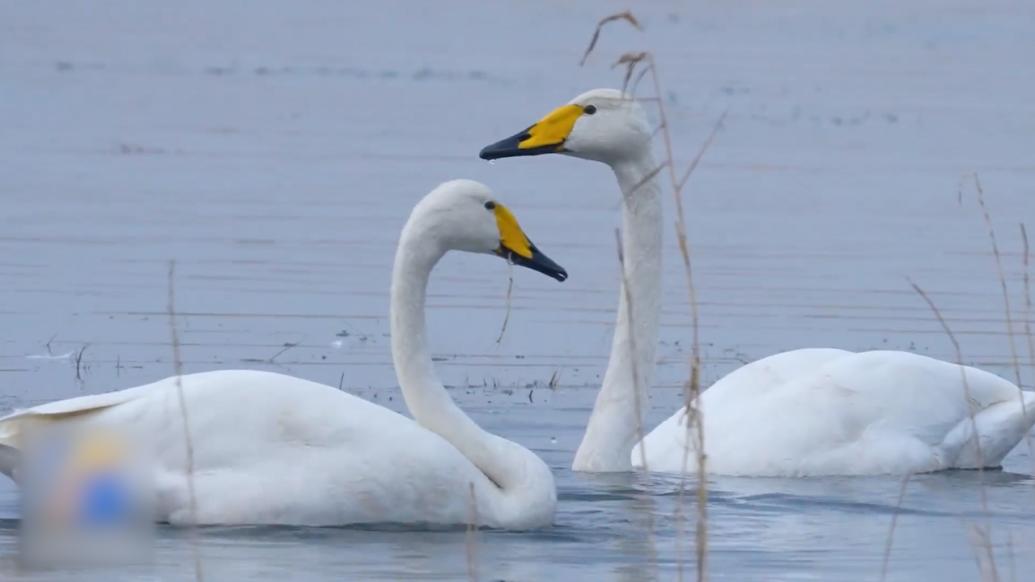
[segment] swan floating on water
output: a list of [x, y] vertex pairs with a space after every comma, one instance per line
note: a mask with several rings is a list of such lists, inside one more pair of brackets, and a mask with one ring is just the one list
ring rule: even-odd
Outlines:
[[[391, 291], [391, 345], [397, 377], [413, 420], [333, 387], [276, 373], [245, 370], [207, 372], [180, 376], [193, 450], [189, 461], [176, 377], [116, 392], [72, 398], [22, 410], [0, 419], [0, 471], [16, 476], [23, 437], [36, 428], [116, 429], [150, 444], [143, 451], [150, 462], [157, 520], [169, 523], [327, 525], [370, 523], [429, 524], [468, 524], [519, 529], [551, 525], [555, 511], [556, 491], [550, 468], [529, 449], [485, 431], [458, 408], [434, 372], [425, 334], [425, 291], [432, 269], [449, 250], [494, 254], [562, 281], [568, 274], [532, 245], [509, 210], [481, 183], [457, 179], [438, 186], [417, 204], [403, 229], [395, 257]], [[193, 485], [188, 481], [188, 465], [193, 464]], [[191, 485], [197, 507], [191, 508]]]
[[[731, 475], [780, 476], [899, 474], [957, 468], [996, 467], [1035, 423], [1035, 395], [989, 372], [900, 351], [851, 352], [837, 349], [800, 349], [769, 356], [738, 369], [717, 381], [699, 397], [708, 472]], [[560, 153], [605, 163], [613, 170], [623, 195], [622, 246], [625, 257], [617, 320], [608, 367], [572, 469], [595, 472], [625, 471], [645, 465], [649, 470], [678, 473], [696, 471], [696, 450], [687, 430], [685, 406], [641, 439], [643, 410], [653, 374], [660, 316], [662, 217], [657, 164], [650, 149], [651, 128], [640, 104], [614, 89], [595, 89], [582, 94], [519, 133], [482, 149], [482, 159]]]

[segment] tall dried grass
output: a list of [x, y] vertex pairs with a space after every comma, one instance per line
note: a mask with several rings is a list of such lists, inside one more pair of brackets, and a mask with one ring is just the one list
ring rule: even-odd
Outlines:
[[1035, 387], [1035, 335], [1032, 328], [1033, 314], [1033, 302], [1031, 280], [1031, 248], [1025, 223], [1019, 224], [1023, 248], [1022, 260], [1025, 309], [1024, 317], [1025, 321], [1024, 329], [1028, 351], [1031, 385]]
[[[703, 418], [696, 404], [700, 395], [700, 351], [698, 299], [693, 273], [692, 248], [689, 240], [683, 201], [683, 190], [724, 123], [726, 111], [719, 117], [712, 130], [683, 174], [678, 176], [662, 86], [656, 60], [649, 50], [623, 53], [613, 64], [613, 68], [624, 68], [623, 90], [639, 100], [656, 105], [659, 121], [654, 135], [660, 135], [664, 146], [664, 160], [641, 181], [654, 180], [665, 168], [677, 212], [675, 229], [687, 282], [688, 299], [691, 309], [693, 341], [689, 359], [690, 375], [684, 386], [687, 433], [683, 471], [685, 481], [689, 462], [690, 442], [694, 447], [698, 479], [696, 491], [697, 521], [695, 540], [698, 580], [706, 580], [707, 573], [708, 532], [707, 458], [704, 452]], [[1003, 299], [1012, 365], [1017, 385], [1022, 386], [1021, 362], [1016, 343], [1013, 313], [998, 240], [984, 196], [983, 187], [976, 172], [973, 176], [979, 204], [987, 228]], [[1023, 248], [1025, 306], [1024, 333], [1027, 340], [1029, 362], [1035, 383], [1035, 334], [1032, 330], [1033, 298], [1030, 273], [1031, 255], [1025, 224], [1020, 224]], [[972, 524], [969, 529], [982, 580], [999, 580], [989, 525]], [[579, 64], [584, 65], [595, 50], [604, 28], [611, 24], [624, 22], [642, 31], [641, 23], [629, 10], [603, 17], [597, 24]], [[955, 362], [962, 366], [963, 356], [959, 341], [940, 310], [925, 290], [911, 280], [910, 285], [932, 311], [953, 347]], [[890, 525], [882, 562], [881, 580], [886, 578], [898, 515], [911, 475], [903, 478], [894, 516]], [[975, 445], [981, 479], [980, 505], [987, 516], [988, 500], [983, 477], [983, 456], [979, 440]], [[641, 98], [634, 95], [640, 84], [648, 76], [651, 82], [654, 96]], [[677, 541], [681, 547], [683, 499], [684, 487], [681, 483], [679, 511], [677, 518]], [[966, 399], [970, 400], [970, 387], [966, 372], [961, 366], [961, 381]], [[679, 580], [684, 578], [682, 557], [679, 561]], [[1029, 449], [1035, 462], [1030, 435], [1026, 434]], [[619, 260], [624, 262], [619, 239]], [[972, 410], [969, 418], [976, 433]], [[642, 426], [638, 434], [642, 439]], [[959, 194], [962, 203], [962, 187]]]
[[[686, 430], [683, 467], [677, 518], [677, 543], [682, 547], [685, 481], [687, 476], [691, 443], [695, 454], [697, 482], [696, 491], [697, 521], [695, 531], [696, 571], [697, 581], [707, 580], [708, 536], [708, 508], [707, 467], [702, 416], [697, 404], [701, 391], [700, 372], [701, 368], [698, 301], [693, 272], [692, 249], [688, 234], [683, 201], [683, 189], [714, 140], [726, 117], [725, 113], [718, 119], [712, 131], [682, 176], [677, 176], [673, 144], [658, 67], [652, 53], [648, 51], [625, 52], [613, 63], [613, 68], [624, 67], [623, 91], [634, 97], [636, 89], [644, 78], [650, 77], [654, 95], [639, 100], [655, 104], [659, 120], [655, 135], [661, 135], [664, 148], [664, 158], [657, 168], [642, 179], [643, 183], [656, 178], [658, 174], [667, 169], [668, 180], [677, 211], [675, 229], [686, 278], [692, 325], [692, 341], [689, 359], [690, 374], [684, 385], [684, 408], [686, 412]], [[604, 17], [598, 22], [580, 63], [584, 64], [594, 50], [604, 28], [612, 23], [625, 22], [638, 29], [642, 29], [638, 19], [628, 10]], [[684, 577], [684, 563], [679, 552], [678, 575], [681, 581]], [[642, 440], [642, 426], [639, 435]]]
[[474, 483], [469, 483], [469, 495], [468, 522], [465, 532], [465, 555], [468, 580], [471, 582], [477, 582], [479, 579], [478, 568], [478, 519], [477, 500], [474, 485]]
[[[633, 299], [629, 290], [629, 282], [623, 248], [621, 231], [616, 228], [615, 233], [618, 260], [622, 279], [621, 284], [625, 299], [626, 315], [630, 323], [628, 327], [629, 333], [628, 339], [632, 353], [636, 355], [638, 349], [633, 331], [635, 327]], [[632, 360], [632, 373], [634, 385], [634, 405], [636, 409], [636, 432], [637, 442], [642, 442], [645, 435], [643, 424], [644, 404], [641, 400], [640, 372], [635, 356]], [[650, 563], [656, 565], [657, 561], [657, 551], [655, 538], [654, 501], [650, 495], [645, 495], [643, 499], [644, 504], [647, 509], [646, 515], [648, 556]], [[644, 472], [649, 474], [644, 447], [640, 446], [641, 464], [644, 468]]]
[[168, 266], [168, 293], [167, 312], [179, 409], [183, 429], [186, 465], [185, 470], [187, 478], [189, 509], [191, 517], [190, 532], [194, 573], [194, 577], [197, 582], [203, 582], [204, 576], [197, 529], [197, 504], [194, 477], [194, 446], [190, 426], [190, 418], [182, 383], [183, 368], [179, 335], [176, 319], [175, 300], [175, 283], [176, 263], [173, 259]]
[[884, 582], [887, 576], [894, 536], [897, 527], [899, 514], [905, 495], [909, 481], [912, 475], [908, 474], [903, 478], [901, 485], [888, 533], [886, 537], [884, 550], [882, 558], [881, 572], [880, 581]]

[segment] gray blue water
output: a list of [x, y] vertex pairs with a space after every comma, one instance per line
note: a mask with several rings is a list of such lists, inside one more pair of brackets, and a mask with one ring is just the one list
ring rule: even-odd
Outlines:
[[[1023, 303], [1019, 221], [1035, 230], [1035, 77], [1030, 76], [1035, 6], [1018, 2], [697, 3], [659, 2], [634, 8], [646, 29], [608, 28], [585, 68], [577, 65], [598, 17], [628, 7], [616, 2], [275, 3], [269, 2], [125, 2], [0, 3], [0, 410], [135, 385], [173, 373], [167, 306], [167, 261], [176, 259], [177, 322], [186, 371], [247, 367], [281, 371], [334, 385], [397, 410], [402, 408], [387, 348], [387, 292], [394, 241], [413, 203], [438, 182], [458, 176], [483, 180], [511, 206], [534, 241], [572, 274], [563, 285], [531, 272], [516, 272], [511, 319], [501, 342], [495, 343], [506, 311], [507, 265], [486, 257], [449, 256], [432, 281], [429, 320], [439, 371], [463, 408], [488, 429], [532, 448], [553, 466], [561, 495], [555, 527], [535, 532], [379, 529], [222, 528], [160, 531], [152, 566], [87, 573], [21, 571], [17, 565], [17, 495], [10, 483], [0, 482], [0, 580], [193, 580], [193, 550], [199, 550], [206, 580], [458, 579], [505, 580], [663, 580], [696, 577], [693, 496], [679, 495], [680, 480], [641, 475], [577, 476], [568, 469], [605, 366], [617, 296], [617, 188], [605, 167], [559, 156], [481, 163], [476, 152], [586, 89], [622, 83], [610, 65], [624, 51], [649, 49], [656, 54], [678, 158], [689, 160], [723, 110], [728, 121], [688, 186], [687, 206], [700, 300], [705, 381], [712, 381], [745, 361], [801, 346], [905, 349], [952, 359], [953, 346], [906, 278], [927, 290], [960, 340], [965, 361], [1013, 378], [1010, 338], [988, 235], [966, 173], [979, 172], [998, 238], [1017, 329], [1033, 319]], [[976, 580], [1028, 580], [1035, 569], [1035, 487], [1024, 445], [1007, 457], [1003, 472], [917, 475], [902, 489], [901, 479], [709, 479], [707, 570], [712, 580], [880, 580], [887, 547], [887, 580]], [[656, 423], [677, 408], [689, 350], [690, 320], [678, 250], [667, 232], [664, 328], [649, 422]], [[1023, 336], [1016, 338], [1024, 385], [1031, 389], [1033, 370]]]

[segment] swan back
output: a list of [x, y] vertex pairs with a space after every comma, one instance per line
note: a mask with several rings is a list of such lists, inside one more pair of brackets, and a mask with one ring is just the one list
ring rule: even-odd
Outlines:
[[[895, 474], [997, 465], [1035, 421], [1032, 397], [1004, 379], [984, 371], [906, 352], [878, 351], [855, 353], [829, 349], [806, 349], [777, 354], [752, 363], [719, 380], [701, 395], [709, 472], [731, 475], [782, 476]], [[685, 423], [685, 409], [680, 410], [648, 435], [641, 444], [649, 469], [670, 472], [694, 471], [696, 453]], [[639, 446], [633, 453], [633, 463], [638, 464]]]

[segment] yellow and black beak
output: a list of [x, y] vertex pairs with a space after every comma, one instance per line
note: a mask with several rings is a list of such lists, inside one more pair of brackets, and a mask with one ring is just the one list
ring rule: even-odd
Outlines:
[[510, 157], [536, 155], [548, 153], [560, 153], [565, 151], [564, 146], [565, 141], [584, 110], [582, 106], [570, 104], [556, 109], [534, 124], [521, 132], [483, 148], [479, 154], [482, 159], [489, 160]]
[[506, 259], [511, 263], [537, 271], [562, 282], [566, 280], [568, 276], [566, 270], [536, 248], [535, 245], [529, 244], [530, 256], [526, 257], [506, 247], [502, 245], [496, 250], [496, 254]]
[[500, 235], [500, 243], [494, 253], [512, 263], [537, 271], [560, 281], [564, 281], [568, 276], [566, 270], [536, 248], [531, 242], [520, 227], [514, 215], [503, 204], [495, 203], [494, 210]]

